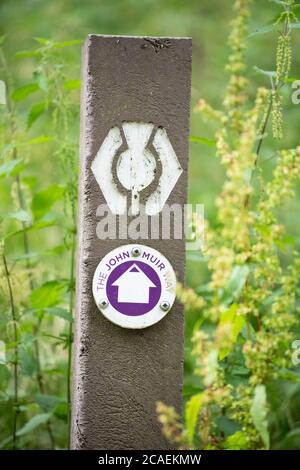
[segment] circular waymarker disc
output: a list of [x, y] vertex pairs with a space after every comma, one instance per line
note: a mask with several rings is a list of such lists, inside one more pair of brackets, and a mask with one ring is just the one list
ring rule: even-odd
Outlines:
[[160, 321], [170, 311], [175, 299], [176, 277], [170, 262], [159, 251], [144, 245], [130, 244], [118, 247], [107, 254], [99, 263], [93, 276], [93, 295], [98, 308], [108, 320], [124, 328], [137, 329], [146, 328]]

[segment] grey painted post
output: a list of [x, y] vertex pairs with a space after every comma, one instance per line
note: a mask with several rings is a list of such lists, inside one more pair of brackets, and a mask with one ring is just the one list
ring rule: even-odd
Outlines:
[[[91, 164], [110, 129], [116, 126], [122, 126], [123, 121], [151, 123], [166, 130], [183, 170], [168, 200], [168, 204], [178, 203], [182, 206], [186, 203], [191, 57], [191, 40], [187, 38], [144, 38], [89, 35], [84, 50], [81, 114], [81, 152], [79, 198], [77, 300], [74, 351], [73, 395], [71, 445], [72, 449], [167, 449], [169, 445], [162, 436], [155, 410], [155, 403], [159, 400], [181, 411], [183, 371], [183, 306], [177, 301], [163, 320], [148, 328], [140, 330], [124, 329], [108, 321], [98, 309], [92, 295], [93, 274], [99, 262], [110, 250], [133, 241], [129, 239], [101, 240], [96, 236], [96, 226], [99, 219], [96, 215], [97, 206], [106, 202], [91, 169]], [[137, 242], [158, 249], [172, 264], [179, 281], [184, 281], [185, 249], [183, 239], [159, 240], [145, 239]]]

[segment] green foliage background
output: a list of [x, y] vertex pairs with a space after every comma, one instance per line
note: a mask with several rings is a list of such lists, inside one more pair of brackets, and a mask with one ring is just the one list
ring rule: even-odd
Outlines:
[[[68, 358], [74, 282], [70, 267], [74, 252], [74, 213], [79, 122], [80, 43], [88, 33], [163, 36], [191, 36], [193, 40], [193, 67], [191, 117], [191, 135], [214, 139], [214, 126], [193, 111], [198, 100], [203, 97], [219, 109], [227, 83], [224, 68], [229, 52], [227, 41], [232, 15], [231, 2], [219, 0], [91, 0], [84, 2], [73, 0], [2, 0], [0, 7], [0, 36], [5, 35], [3, 46], [7, 67], [1, 67], [0, 79], [11, 82], [9, 92], [15, 111], [12, 121], [9, 125], [1, 104], [1, 160], [0, 215], [3, 219], [1, 236], [21, 231], [5, 240], [5, 253], [16, 310], [22, 316], [17, 335], [22, 344], [19, 350], [19, 390], [18, 403], [14, 403], [12, 367], [14, 361], [15, 341], [10, 315], [11, 307], [7, 300], [7, 281], [4, 267], [1, 276], [1, 339], [6, 343], [8, 364], [0, 363], [1, 403], [0, 441], [4, 447], [12, 447], [12, 422], [16, 417], [19, 434], [15, 438], [18, 448], [66, 448], [68, 431]], [[215, 199], [224, 182], [224, 169], [215, 157], [215, 146], [197, 142], [190, 142], [189, 197], [191, 202], [205, 204], [205, 216], [214, 226], [216, 215]], [[275, 448], [300, 448], [299, 384], [291, 385], [282, 380], [271, 394], [272, 420], [276, 422], [270, 445]], [[254, 66], [267, 70], [274, 70], [277, 35], [272, 33], [250, 35], [247, 56], [247, 74], [250, 79], [250, 95], [254, 98], [257, 86], [268, 84], [266, 77], [256, 72]], [[191, 337], [200, 313], [190, 308], [186, 313], [185, 399], [199, 391], [200, 379], [193, 373], [195, 365], [191, 352]], [[299, 107], [291, 104], [289, 87], [283, 90], [285, 108], [283, 148], [291, 148], [299, 145]], [[279, 209], [280, 220], [287, 226], [288, 242], [299, 249], [299, 211], [300, 193], [297, 187], [297, 197]], [[273, 23], [281, 10], [278, 2], [255, 0], [249, 31], [255, 32], [262, 26]], [[207, 266], [200, 254], [192, 253], [188, 255], [187, 283], [201, 295], [209, 277]], [[268, 137], [264, 143], [264, 173], [268, 179], [273, 168], [274, 141]], [[18, 154], [12, 166], [7, 165], [11, 132], [15, 137]], [[292, 77], [299, 79], [300, 58], [296, 52], [293, 60]], [[230, 435], [237, 429], [229, 422], [223, 422], [224, 433]], [[293, 48], [297, 51], [300, 44], [300, 32], [293, 35]], [[38, 344], [42, 370], [42, 379], [36, 359], [36, 344]], [[19, 208], [18, 179], [24, 201], [24, 209]], [[29, 249], [24, 253], [24, 227], [28, 237]], [[39, 52], [23, 54], [23, 50]], [[76, 40], [71, 45], [65, 41]]]

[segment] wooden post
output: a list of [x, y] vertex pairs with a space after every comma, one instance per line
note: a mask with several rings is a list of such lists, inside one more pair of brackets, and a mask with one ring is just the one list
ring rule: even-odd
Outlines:
[[[191, 66], [191, 40], [187, 38], [150, 38], [89, 35], [84, 50], [81, 114], [81, 160], [80, 164], [76, 317], [75, 330], [71, 445], [72, 449], [167, 449], [171, 445], [164, 440], [155, 410], [156, 402], [160, 400], [181, 412], [183, 372], [183, 307], [177, 300], [168, 314], [159, 322], [145, 329], [125, 329], [111, 322], [97, 308], [92, 291], [94, 273], [99, 263], [110, 251], [127, 244], [137, 243], [156, 249], [169, 260], [179, 281], [184, 282], [185, 248], [184, 239], [144, 238], [136, 241], [119, 233], [116, 239], [100, 239], [96, 232], [98, 222], [97, 209], [100, 204], [108, 203], [112, 212], [117, 213], [124, 202], [133, 202], [131, 219], [138, 211], [136, 200], [146, 202], [153, 191], [161, 195], [146, 206], [146, 213], [158, 212], [161, 219], [161, 204], [179, 204], [183, 209], [187, 195], [187, 168]], [[175, 154], [165, 180], [172, 181], [172, 187], [168, 188], [147, 181], [148, 193], [132, 186], [127, 161], [117, 162], [121, 154], [130, 148], [130, 135], [151, 131], [152, 141], [149, 151], [156, 155], [139, 177], [146, 179], [150, 170], [160, 178], [168, 164], [168, 155]], [[122, 143], [108, 167], [108, 154], [118, 140]], [[164, 145], [170, 147], [164, 158], [161, 150]], [[127, 197], [124, 188], [131, 192]], [[118, 215], [117, 226], [121, 219]]]

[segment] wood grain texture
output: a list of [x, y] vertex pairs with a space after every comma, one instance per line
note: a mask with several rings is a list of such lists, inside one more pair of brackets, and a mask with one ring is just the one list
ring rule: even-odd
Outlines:
[[[114, 126], [121, 126], [123, 121], [150, 122], [165, 128], [182, 167], [183, 171], [169, 198], [168, 203], [186, 204], [191, 64], [191, 40], [187, 38], [138, 38], [89, 35], [84, 50], [81, 114], [81, 145], [78, 228], [77, 301], [75, 328], [71, 448], [77, 449], [167, 449], [169, 445], [162, 436], [155, 410], [155, 402], [160, 400], [181, 412], [183, 369], [183, 307], [176, 301], [170, 313], [156, 325], [143, 330], [125, 330], [111, 323], [98, 311], [92, 296], [92, 280], [95, 269], [101, 258], [111, 250], [132, 240], [99, 240], [96, 235], [96, 208], [105, 201], [91, 170], [91, 163], [108, 132]], [[138, 240], [162, 252], [171, 262], [180, 281], [184, 280], [185, 251], [183, 240]]]

